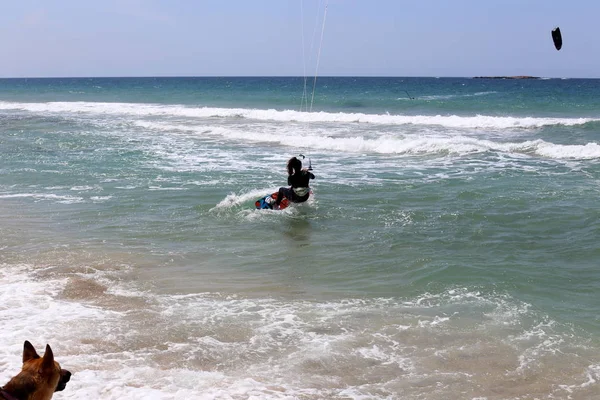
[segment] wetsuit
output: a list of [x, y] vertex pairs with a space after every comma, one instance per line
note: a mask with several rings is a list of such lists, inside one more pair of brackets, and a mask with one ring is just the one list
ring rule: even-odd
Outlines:
[[280, 187], [278, 194], [276, 204], [279, 205], [283, 197], [287, 198], [290, 202], [299, 203], [307, 201], [310, 195], [309, 179], [316, 179], [313, 173], [303, 170], [298, 173], [288, 176], [288, 184], [292, 187]]

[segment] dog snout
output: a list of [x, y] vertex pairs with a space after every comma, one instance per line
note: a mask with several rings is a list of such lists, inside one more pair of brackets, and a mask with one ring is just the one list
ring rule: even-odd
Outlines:
[[67, 382], [69, 382], [71, 377], [71, 372], [67, 370], [61, 369], [61, 373], [59, 382], [55, 391], [61, 391], [65, 389], [66, 387]]

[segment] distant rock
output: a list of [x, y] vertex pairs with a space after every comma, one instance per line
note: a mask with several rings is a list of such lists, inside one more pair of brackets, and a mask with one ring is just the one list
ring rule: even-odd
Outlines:
[[473, 77], [473, 79], [540, 79], [540, 77], [530, 76], [476, 76], [478, 77]]

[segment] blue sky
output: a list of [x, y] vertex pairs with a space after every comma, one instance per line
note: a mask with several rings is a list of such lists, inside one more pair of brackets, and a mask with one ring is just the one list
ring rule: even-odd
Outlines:
[[[0, 77], [129, 76], [303, 76], [305, 64], [308, 76], [314, 75], [321, 25], [317, 20], [322, 17], [324, 0], [164, 0], [21, 0], [4, 2], [0, 16], [1, 54]], [[600, 37], [597, 26], [600, 13], [600, 1], [584, 0], [360, 0], [327, 0], [328, 8], [318, 72], [319, 76], [442, 76], [529, 75], [552, 77], [600, 77]], [[550, 31], [560, 25], [564, 42], [562, 50], [556, 51], [553, 46]], [[302, 32], [305, 40], [305, 62], [303, 58]], [[316, 41], [312, 40], [317, 25]]]

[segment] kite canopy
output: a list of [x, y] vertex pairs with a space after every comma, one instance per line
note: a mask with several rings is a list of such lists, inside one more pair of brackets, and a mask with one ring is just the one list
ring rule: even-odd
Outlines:
[[560, 50], [562, 46], [562, 37], [559, 26], [558, 28], [557, 26], [553, 31], [552, 29], [552, 37], [556, 50]]

